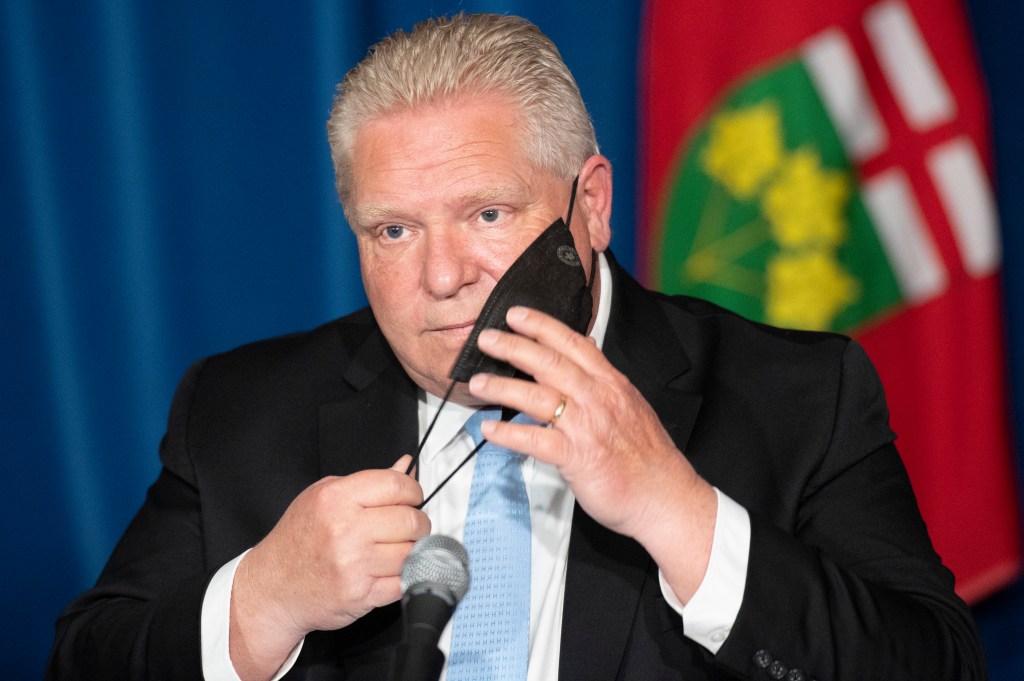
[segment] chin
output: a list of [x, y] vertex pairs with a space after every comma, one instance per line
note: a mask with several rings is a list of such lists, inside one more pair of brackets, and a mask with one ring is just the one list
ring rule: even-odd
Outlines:
[[452, 381], [448, 376], [458, 354], [439, 351], [429, 354], [425, 363], [411, 364], [400, 360], [407, 375], [421, 388], [440, 397], [444, 395]]

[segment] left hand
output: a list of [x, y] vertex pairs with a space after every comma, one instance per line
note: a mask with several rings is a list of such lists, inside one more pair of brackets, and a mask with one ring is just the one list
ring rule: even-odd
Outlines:
[[[650, 552], [681, 600], [686, 601], [703, 579], [713, 536], [717, 499], [712, 487], [698, 475], [662, 426], [656, 413], [630, 381], [609, 362], [593, 342], [550, 316], [529, 308], [513, 307], [505, 318], [514, 334], [488, 330], [480, 334], [478, 344], [483, 353], [505, 361], [533, 377], [536, 382], [478, 374], [468, 384], [473, 396], [485, 403], [506, 405], [552, 427], [488, 421], [481, 428], [488, 440], [557, 466], [583, 509], [603, 526], [637, 540]], [[559, 418], [551, 420], [563, 399], [566, 403]]]

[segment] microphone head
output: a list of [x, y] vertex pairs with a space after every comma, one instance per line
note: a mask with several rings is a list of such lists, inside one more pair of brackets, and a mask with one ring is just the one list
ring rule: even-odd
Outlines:
[[402, 566], [401, 577], [401, 587], [403, 594], [420, 585], [440, 585], [450, 590], [457, 604], [468, 590], [470, 581], [468, 554], [460, 542], [448, 536], [431, 534], [422, 538], [415, 543]]

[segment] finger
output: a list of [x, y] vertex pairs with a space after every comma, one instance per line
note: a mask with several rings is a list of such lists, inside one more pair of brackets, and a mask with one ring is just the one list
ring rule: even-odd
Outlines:
[[484, 353], [510, 364], [535, 378], [538, 383], [548, 386], [563, 394], [573, 394], [586, 384], [590, 377], [571, 357], [544, 346], [530, 338], [516, 334], [489, 329], [482, 332], [478, 338], [478, 346]]
[[368, 603], [374, 607], [381, 607], [392, 603], [400, 599], [402, 595], [400, 576], [389, 576], [375, 579], [372, 584], [368, 598]]
[[366, 574], [374, 578], [384, 578], [400, 576], [403, 565], [414, 544], [413, 542], [400, 542], [402, 543], [382, 544], [375, 545], [365, 564]]
[[561, 402], [562, 396], [555, 390], [532, 381], [482, 374], [473, 375], [469, 383], [470, 394], [485, 403], [503, 405], [524, 413], [540, 423], [548, 423]]
[[551, 429], [531, 425], [499, 421], [484, 421], [481, 426], [481, 432], [488, 441], [511, 450], [525, 454], [545, 463], [560, 467], [568, 460], [568, 454], [565, 448], [565, 436]]
[[401, 505], [368, 508], [363, 512], [360, 522], [368, 529], [370, 538], [377, 543], [392, 543], [416, 541], [430, 532], [431, 522], [424, 512], [412, 506]]
[[342, 478], [346, 489], [352, 500], [364, 507], [373, 507], [395, 505], [417, 506], [423, 499], [422, 487], [416, 480], [395, 469], [381, 469], [379, 470], [363, 470]]
[[593, 375], [601, 375], [612, 367], [593, 339], [577, 332], [553, 317], [537, 310], [522, 306], [511, 307], [506, 316], [506, 320], [512, 330], [518, 334], [534, 339], [543, 346], [570, 357], [587, 373]]
[[402, 472], [405, 475], [415, 478], [417, 477], [417, 471], [415, 463], [415, 458], [409, 454], [405, 454], [398, 459], [395, 464], [391, 465], [391, 470]]

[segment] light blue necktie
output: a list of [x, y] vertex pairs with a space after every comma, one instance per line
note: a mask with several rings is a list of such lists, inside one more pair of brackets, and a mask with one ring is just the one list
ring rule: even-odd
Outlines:
[[[526, 681], [530, 624], [531, 527], [528, 498], [521, 468], [522, 455], [487, 442], [477, 453], [464, 532], [464, 544], [469, 555], [471, 582], [469, 590], [455, 612], [447, 680], [452, 681]], [[476, 443], [482, 442], [481, 421], [500, 419], [500, 410], [479, 410], [468, 419], [465, 427]], [[520, 414], [512, 422], [533, 423], [527, 416]]]

